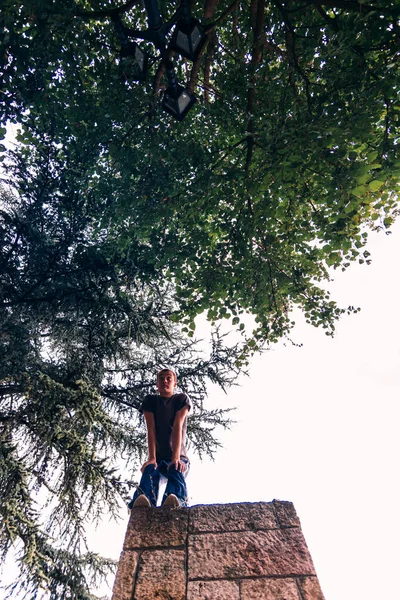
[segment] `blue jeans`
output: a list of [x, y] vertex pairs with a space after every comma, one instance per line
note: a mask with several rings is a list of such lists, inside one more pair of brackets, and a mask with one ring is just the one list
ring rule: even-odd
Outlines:
[[162, 502], [171, 494], [175, 494], [180, 502], [182, 506], [187, 506], [187, 489], [185, 479], [189, 471], [189, 460], [180, 459], [186, 466], [183, 473], [179, 471], [173, 466], [168, 469], [169, 461], [163, 460], [158, 461], [157, 469], [153, 464], [148, 465], [143, 472], [139, 486], [136, 490], [132, 499], [128, 506], [130, 509], [139, 495], [144, 494], [149, 500], [152, 506], [156, 506], [157, 502], [159, 486], [160, 474], [167, 478], [167, 484]]

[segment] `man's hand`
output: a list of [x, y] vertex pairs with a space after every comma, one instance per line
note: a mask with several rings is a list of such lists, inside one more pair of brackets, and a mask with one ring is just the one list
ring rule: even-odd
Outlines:
[[148, 465], [153, 464], [156, 469], [157, 467], [157, 463], [155, 458], [151, 459], [148, 459], [142, 466], [140, 470], [141, 470], [142, 474], [144, 470]]
[[180, 456], [182, 440], [182, 432], [183, 424], [185, 420], [189, 407], [186, 405], [176, 412], [173, 425], [171, 438], [172, 444], [172, 457], [171, 461], [168, 466], [168, 470], [173, 466], [176, 470], [182, 473], [186, 470], [187, 466], [184, 462], [180, 460]]
[[184, 472], [186, 468], [186, 463], [179, 459], [174, 459], [169, 463], [168, 468], [169, 470], [172, 466], [173, 467], [178, 471], [183, 473]]

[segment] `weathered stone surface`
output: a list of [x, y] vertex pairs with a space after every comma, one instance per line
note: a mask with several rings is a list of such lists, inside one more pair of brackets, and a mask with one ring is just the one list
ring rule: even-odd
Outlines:
[[313, 564], [300, 529], [291, 529], [251, 532], [238, 532], [215, 534], [204, 534], [189, 536], [188, 568], [189, 579], [230, 579], [251, 576], [308, 575], [315, 575]]
[[270, 503], [249, 503], [218, 505], [202, 505], [181, 509], [139, 508], [132, 511], [113, 591], [112, 600], [324, 600], [293, 504], [288, 502], [274, 500]]
[[186, 541], [188, 521], [188, 509], [184, 508], [175, 509], [167, 508], [145, 508], [132, 509], [123, 548], [126, 549], [160, 547], [160, 546], [171, 547], [181, 546], [185, 545]]
[[289, 527], [300, 527], [300, 522], [294, 507], [293, 503], [285, 501], [274, 500], [272, 504], [274, 506], [279, 524], [282, 528]]
[[187, 596], [187, 600], [240, 600], [239, 591], [239, 586], [237, 582], [229, 581], [207, 581], [201, 582], [197, 581], [195, 582], [189, 582]]
[[185, 600], [186, 577], [185, 572], [185, 550], [164, 549], [164, 550], [145, 551], [141, 554], [138, 569], [138, 574], [135, 587], [134, 600]]
[[301, 600], [296, 582], [294, 579], [289, 579], [284, 578], [280, 579], [267, 579], [247, 580], [241, 581], [241, 600]]
[[261, 503], [222, 504], [220, 505], [199, 505], [191, 508], [190, 513], [189, 529], [190, 533], [211, 532], [243, 531], [247, 530], [272, 529], [279, 527], [272, 504]]
[[325, 600], [322, 592], [320, 587], [318, 579], [315, 577], [307, 577], [299, 579], [300, 590], [301, 589], [304, 600]]
[[123, 551], [121, 554], [118, 566], [116, 577], [113, 588], [112, 600], [131, 600], [133, 591], [133, 584], [135, 576], [135, 573], [138, 561], [138, 553], [134, 551]]

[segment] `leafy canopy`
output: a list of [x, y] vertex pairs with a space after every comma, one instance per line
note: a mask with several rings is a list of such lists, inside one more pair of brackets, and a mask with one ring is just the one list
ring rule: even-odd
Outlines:
[[[256, 339], [274, 341], [290, 329], [289, 310], [297, 304], [310, 322], [331, 332], [341, 311], [319, 284], [329, 278], [327, 267], [347, 267], [354, 259], [365, 260], [366, 226], [389, 228], [396, 214], [395, 187], [399, 172], [396, 132], [399, 116], [397, 99], [399, 73], [397, 63], [399, 9], [394, 2], [364, 4], [351, 0], [266, 2], [262, 0], [229, 3], [208, 0], [204, 6], [193, 2], [193, 13], [207, 25], [208, 45], [195, 65], [176, 59], [178, 78], [195, 90], [200, 99], [183, 123], [176, 123], [160, 111], [160, 92], [166, 84], [157, 60], [152, 75], [144, 86], [123, 78], [118, 67], [120, 44], [113, 25], [116, 15], [127, 29], [145, 29], [146, 19], [141, 3], [50, 1], [6, 2], [3, 11], [3, 116], [22, 125], [20, 141], [30, 148], [44, 132], [48, 143], [58, 148], [57, 164], [68, 162], [75, 171], [81, 192], [99, 206], [98, 232], [111, 227], [122, 251], [145, 254], [146, 269], [153, 269], [153, 278], [166, 278], [175, 284], [180, 309], [175, 318], [193, 324], [194, 317], [206, 310], [211, 321], [230, 316], [236, 325], [243, 310], [252, 313], [258, 322]], [[165, 19], [177, 8], [173, 2], [159, 2]]]

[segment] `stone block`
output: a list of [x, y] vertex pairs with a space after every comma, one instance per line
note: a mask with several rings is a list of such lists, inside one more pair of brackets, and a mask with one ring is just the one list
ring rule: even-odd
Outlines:
[[250, 503], [211, 505], [198, 505], [191, 508], [189, 528], [189, 533], [238, 531], [268, 529], [275, 529], [279, 527], [272, 504], [261, 503]]
[[294, 507], [293, 503], [287, 501], [273, 500], [272, 504], [275, 510], [279, 524], [282, 528], [291, 527], [300, 527], [300, 522]]
[[267, 579], [245, 580], [241, 582], [241, 600], [301, 600], [296, 582], [294, 579], [282, 578], [276, 579]]
[[303, 600], [325, 600], [318, 581], [317, 577], [306, 577], [298, 580], [301, 591], [303, 596]]
[[124, 549], [144, 548], [161, 547], [174, 547], [186, 545], [187, 528], [188, 524], [188, 509], [154, 508], [145, 508], [136, 508], [132, 510], [124, 542]]
[[113, 588], [112, 600], [131, 600], [133, 591], [133, 583], [138, 560], [138, 553], [134, 551], [122, 551], [120, 558], [118, 568]]
[[188, 583], [187, 600], [240, 600], [239, 591], [239, 586], [237, 582], [229, 581], [222, 581], [197, 581]]
[[135, 587], [134, 600], [185, 600], [186, 581], [185, 566], [185, 550], [165, 549], [163, 550], [145, 551], [141, 554], [138, 569], [137, 581]]
[[216, 534], [197, 534], [189, 537], [188, 554], [188, 566], [189, 580], [196, 579], [229, 579], [254, 576], [315, 575], [314, 567], [306, 545], [300, 529], [292, 528], [288, 529], [252, 532], [235, 532]]

